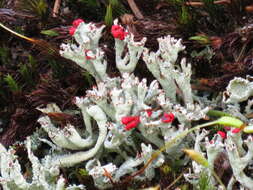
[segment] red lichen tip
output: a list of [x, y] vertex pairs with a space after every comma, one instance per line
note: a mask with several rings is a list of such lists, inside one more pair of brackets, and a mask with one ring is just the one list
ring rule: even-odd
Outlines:
[[173, 121], [175, 117], [173, 113], [164, 113], [161, 119], [163, 123], [169, 123], [173, 122]]
[[127, 130], [127, 131], [137, 127], [140, 122], [140, 120], [138, 119], [136, 119], [132, 121], [125, 125], [125, 130]]
[[226, 139], [227, 136], [225, 132], [221, 131], [219, 131], [216, 133], [220, 135], [222, 139]]
[[95, 56], [91, 50], [86, 50], [84, 51], [85, 53], [87, 61], [88, 60], [95, 59]]
[[149, 118], [150, 117], [151, 117], [153, 111], [151, 110], [153, 109], [149, 109], [145, 110]]
[[236, 128], [232, 130], [232, 133], [236, 134], [234, 133], [238, 133], [242, 130], [240, 128]]
[[223, 128], [227, 131], [230, 131], [231, 129], [231, 127], [227, 126], [226, 126]]
[[72, 22], [72, 26], [75, 28], [77, 28], [78, 27], [80, 23], [84, 22], [84, 20], [79, 18], [80, 19], [77, 19]]
[[140, 116], [125, 116], [127, 117], [122, 117], [121, 120], [122, 124], [126, 125], [125, 126], [125, 130], [130, 130], [136, 127], [137, 127], [140, 122]]
[[111, 32], [114, 38], [116, 38], [120, 40], [124, 40], [126, 35], [129, 33], [125, 32], [123, 27], [119, 25], [113, 25], [111, 28]]
[[126, 117], [122, 117], [121, 120], [122, 124], [126, 125], [127, 124], [135, 119], [135, 117], [131, 116], [124, 116]]
[[69, 29], [69, 33], [72, 37], [73, 36], [76, 30], [76, 28], [74, 27], [70, 27]]

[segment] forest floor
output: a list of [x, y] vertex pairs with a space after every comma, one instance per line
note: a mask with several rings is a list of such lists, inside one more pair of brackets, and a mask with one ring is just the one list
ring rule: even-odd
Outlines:
[[[193, 89], [218, 93], [224, 90], [230, 80], [236, 76], [252, 75], [253, 61], [253, 5], [251, 0], [220, 0], [214, 1], [210, 0], [196, 1], [172, 0], [129, 0], [125, 1], [115, 0], [64, 0], [60, 1], [34, 0], [0, 0], [0, 22], [15, 31], [33, 39], [42, 40], [42, 45], [20, 38], [1, 28], [0, 29], [0, 126], [0, 142], [6, 146], [10, 146], [17, 141], [22, 141], [39, 127], [37, 120], [41, 114], [35, 107], [46, 105], [51, 102], [55, 102], [62, 110], [75, 108], [72, 102], [73, 97], [83, 95], [94, 83], [93, 78], [70, 61], [61, 57], [58, 52], [61, 43], [73, 40], [68, 31], [72, 21], [77, 18], [81, 18], [88, 22], [105, 23], [107, 26], [100, 43], [108, 45], [105, 50], [109, 65], [109, 71], [111, 75], [119, 75], [115, 68], [113, 44], [113, 39], [110, 34], [110, 29], [113, 19], [119, 18], [121, 24], [135, 35], [136, 40], [147, 37], [146, 46], [153, 50], [158, 48], [157, 38], [169, 34], [177, 38], [182, 38], [186, 49], [180, 56], [187, 58], [187, 62], [192, 63], [193, 73]], [[160, 185], [165, 189], [175, 180], [175, 176], [168, 175], [160, 168]], [[152, 79], [151, 75], [142, 63], [138, 65], [142, 72], [137, 72], [136, 75]], [[81, 115], [70, 118], [75, 125], [82, 125]], [[148, 182], [139, 186], [146, 187], [151, 186], [153, 182]], [[66, 118], [53, 118], [61, 121]]]

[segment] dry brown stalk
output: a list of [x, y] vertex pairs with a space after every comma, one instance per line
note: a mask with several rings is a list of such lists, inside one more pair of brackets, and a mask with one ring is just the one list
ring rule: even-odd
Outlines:
[[246, 6], [245, 9], [246, 11], [252, 13], [253, 11], [253, 3], [252, 5]]
[[[186, 5], [198, 7], [199, 6], [204, 6], [204, 3], [202, 2], [197, 2], [189, 1], [185, 3], [187, 4]], [[226, 4], [230, 4], [231, 2], [231, 0], [219, 0], [212, 2], [215, 4], [221, 4], [225, 5]]]
[[53, 12], [52, 16], [55, 17], [57, 17], [59, 15], [59, 11], [61, 2], [61, 0], [55, 0], [54, 7], [53, 8]]
[[136, 18], [141, 19], [145, 18], [144, 17], [140, 11], [138, 7], [134, 1], [135, 0], [127, 0], [128, 3], [131, 9], [136, 17]]

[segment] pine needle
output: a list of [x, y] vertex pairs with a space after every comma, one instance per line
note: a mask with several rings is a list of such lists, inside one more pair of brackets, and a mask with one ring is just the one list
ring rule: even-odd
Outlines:
[[54, 47], [49, 43], [46, 41], [38, 39], [30, 38], [16, 32], [7, 27], [1, 23], [0, 22], [0, 27], [1, 27], [7, 31], [13, 34], [14, 34], [14, 35], [26, 40], [35, 45], [38, 50], [45, 54], [53, 55], [54, 56], [59, 57], [58, 49]]

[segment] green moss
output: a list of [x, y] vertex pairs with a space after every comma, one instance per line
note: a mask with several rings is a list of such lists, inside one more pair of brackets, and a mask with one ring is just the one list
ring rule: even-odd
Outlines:
[[206, 172], [202, 172], [200, 175], [200, 177], [197, 184], [194, 188], [194, 190], [214, 190], [214, 188], [212, 184], [210, 182], [210, 178]]
[[8, 76], [7, 74], [4, 78], [4, 80], [7, 84], [9, 88], [12, 92], [17, 92], [21, 91], [21, 87], [19, 87], [18, 83], [16, 81], [12, 76], [8, 74]]
[[20, 0], [18, 4], [18, 8], [23, 11], [28, 13], [33, 14], [41, 18], [41, 19], [45, 19], [47, 17], [48, 13], [48, 5], [46, 1], [47, 0]]

